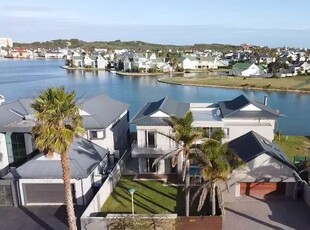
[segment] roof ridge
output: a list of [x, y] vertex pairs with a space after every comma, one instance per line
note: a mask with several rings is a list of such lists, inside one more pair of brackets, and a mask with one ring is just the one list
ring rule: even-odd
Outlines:
[[[228, 115], [228, 117], [235, 113], [239, 111], [247, 106], [248, 106], [248, 105], [250, 101], [251, 103], [250, 99], [243, 94], [241, 94], [241, 95], [237, 97], [237, 98], [241, 97], [244, 97], [248, 102], [247, 104], [243, 106], [236, 110], [235, 110], [227, 115], [226, 118]], [[234, 99], [230, 101], [230, 102], [236, 99], [236, 98]]]

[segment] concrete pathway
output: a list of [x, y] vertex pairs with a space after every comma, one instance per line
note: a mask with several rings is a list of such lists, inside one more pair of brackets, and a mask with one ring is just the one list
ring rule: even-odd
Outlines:
[[[0, 207], [0, 229], [18, 230], [22, 229], [23, 230], [40, 230], [45, 229], [50, 230], [55, 229], [60, 230], [64, 229], [68, 229], [67, 222], [66, 211], [65, 206], [29, 206], [27, 207], [22, 207], [18, 208], [12, 207]], [[82, 213], [85, 208], [81, 206], [76, 208], [76, 216], [79, 217]], [[78, 223], [79, 226], [79, 220]]]
[[270, 198], [266, 200], [244, 196], [235, 203], [225, 203], [225, 214], [223, 220], [223, 230], [262, 230], [273, 229], [278, 230], [282, 229], [289, 230], [294, 229], [301, 230], [310, 229], [310, 208], [301, 200], [296, 201], [282, 196]]

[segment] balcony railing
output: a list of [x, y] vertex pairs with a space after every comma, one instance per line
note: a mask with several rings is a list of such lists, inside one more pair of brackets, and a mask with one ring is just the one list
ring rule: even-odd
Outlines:
[[177, 147], [173, 147], [173, 145], [156, 145], [155, 148], [145, 147], [138, 146], [136, 142], [135, 141], [132, 145], [132, 157], [157, 157], [160, 155], [162, 155], [170, 152], [177, 149]]

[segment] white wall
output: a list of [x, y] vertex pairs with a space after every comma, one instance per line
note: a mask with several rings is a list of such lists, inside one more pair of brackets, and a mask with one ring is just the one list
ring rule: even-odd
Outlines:
[[106, 180], [101, 187], [95, 196], [85, 210], [81, 218], [90, 216], [92, 213], [96, 213], [100, 212], [101, 208], [108, 198], [113, 191], [122, 174], [128, 153], [125, 153], [121, 159], [117, 164]]
[[6, 143], [6, 139], [5, 134], [1, 133], [0, 134], [0, 170], [6, 167], [9, 163], [7, 149]]
[[295, 171], [281, 162], [274, 158], [266, 154], [261, 154], [261, 155], [242, 166], [237, 169], [235, 169], [231, 175], [231, 183], [250, 182], [255, 182], [259, 181], [263, 182], [265, 180], [268, 182], [295, 182], [295, 178], [293, 175]]

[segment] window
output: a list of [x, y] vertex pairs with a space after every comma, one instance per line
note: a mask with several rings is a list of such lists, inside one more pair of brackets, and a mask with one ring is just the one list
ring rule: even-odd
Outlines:
[[22, 133], [12, 133], [11, 136], [12, 145], [12, 149], [14, 160], [15, 161], [21, 159], [26, 156], [26, 148], [24, 134]]
[[94, 139], [104, 139], [106, 135], [105, 134], [105, 130], [91, 130], [90, 129], [89, 134], [91, 140]]
[[148, 148], [154, 148], [156, 147], [155, 140], [155, 131], [145, 131], [145, 147]]

